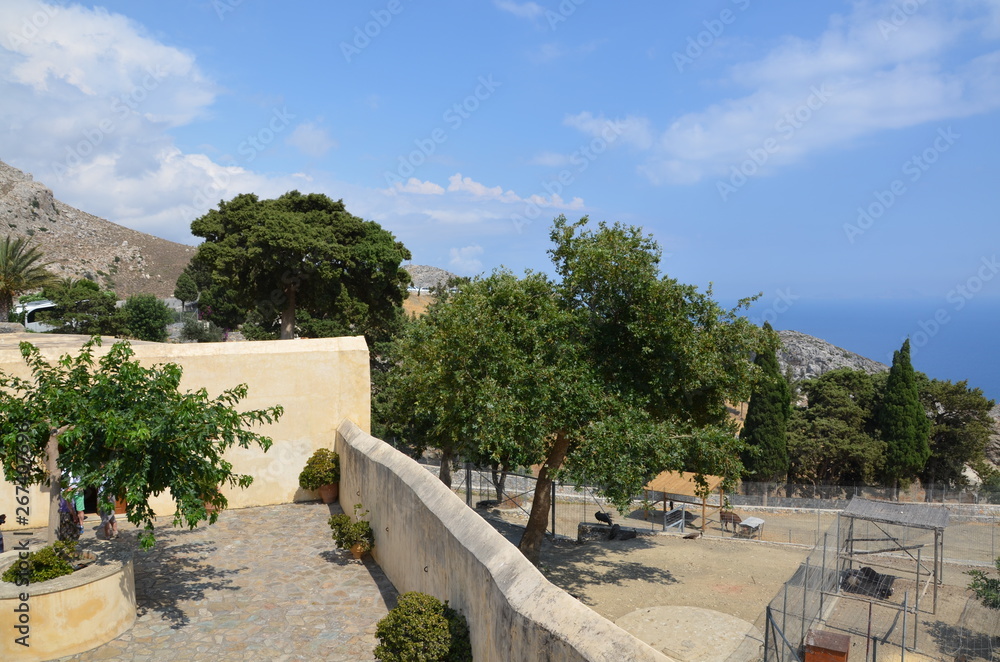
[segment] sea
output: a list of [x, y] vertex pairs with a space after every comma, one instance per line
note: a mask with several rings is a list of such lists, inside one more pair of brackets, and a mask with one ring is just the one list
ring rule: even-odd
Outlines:
[[793, 330], [822, 339], [834, 345], [891, 366], [893, 352], [899, 349], [906, 338], [910, 338], [912, 366], [930, 377], [954, 382], [966, 380], [970, 387], [981, 389], [986, 397], [1000, 402], [1000, 300], [984, 298], [877, 300], [821, 300], [787, 297], [773, 297], [756, 302], [746, 314], [759, 325], [768, 320], [776, 330]]

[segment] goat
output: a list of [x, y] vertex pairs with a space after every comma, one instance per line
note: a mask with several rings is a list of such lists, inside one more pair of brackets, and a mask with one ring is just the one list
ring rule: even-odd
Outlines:
[[720, 511], [720, 520], [725, 531], [729, 530], [728, 526], [732, 523], [734, 532], [736, 530], [736, 526], [742, 523], [742, 518], [734, 512], [730, 511]]

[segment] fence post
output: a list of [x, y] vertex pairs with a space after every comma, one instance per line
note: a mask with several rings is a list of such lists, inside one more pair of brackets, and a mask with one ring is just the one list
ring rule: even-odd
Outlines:
[[766, 608], [766, 614], [764, 638], [764, 661], [766, 662], [769, 658], [768, 654], [769, 652], [769, 636], [772, 624], [771, 608], [769, 604]]
[[826, 571], [827, 533], [824, 531], [823, 538], [823, 547], [820, 586], [820, 601], [819, 616], [823, 620], [824, 593], [825, 591]]
[[810, 567], [810, 561], [807, 556], [805, 563], [805, 568], [803, 582], [803, 599], [801, 615], [800, 640], [800, 646], [805, 638], [806, 603], [807, 601], [808, 583]]
[[906, 649], [905, 645], [906, 641], [906, 631], [908, 607], [908, 592], [904, 592], [904, 594], [902, 624], [901, 647], [900, 656], [900, 662], [905, 662], [905, 653]]
[[472, 497], [471, 474], [471, 462], [466, 461], [465, 465], [466, 481], [465, 479], [466, 493], [466, 502], [468, 507], [472, 507]]
[[551, 511], [552, 533], [553, 537], [555, 537], [556, 533], [556, 480], [553, 480], [550, 485], [551, 489]]

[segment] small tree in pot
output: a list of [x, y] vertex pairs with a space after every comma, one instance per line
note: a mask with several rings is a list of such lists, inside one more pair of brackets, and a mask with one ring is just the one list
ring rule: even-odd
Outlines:
[[338, 548], [351, 551], [355, 558], [359, 559], [374, 547], [374, 535], [369, 522], [361, 518], [368, 515], [368, 511], [360, 512], [363, 505], [359, 503], [354, 506], [355, 517], [359, 518], [355, 521], [347, 514], [338, 514], [330, 516], [328, 523], [332, 531], [332, 536], [336, 543]]
[[324, 503], [329, 504], [336, 500], [339, 495], [339, 487], [340, 471], [339, 454], [327, 448], [318, 448], [309, 459], [299, 477], [299, 485], [304, 489], [313, 491], [318, 490]]

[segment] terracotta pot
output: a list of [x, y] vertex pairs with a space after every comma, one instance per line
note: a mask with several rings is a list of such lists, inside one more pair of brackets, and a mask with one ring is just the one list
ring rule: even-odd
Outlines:
[[323, 485], [318, 490], [323, 503], [328, 504], [332, 503], [338, 499], [339, 495], [339, 483], [335, 483], [333, 484]]
[[363, 556], [365, 552], [363, 547], [361, 543], [356, 543], [351, 546], [350, 550], [354, 558], [360, 560]]

